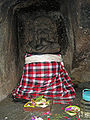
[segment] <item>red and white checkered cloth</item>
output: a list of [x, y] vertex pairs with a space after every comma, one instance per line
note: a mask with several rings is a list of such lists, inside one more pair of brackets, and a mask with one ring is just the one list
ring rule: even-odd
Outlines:
[[[30, 100], [31, 96], [34, 97], [44, 95], [45, 98], [48, 98], [53, 99], [53, 103], [56, 104], [67, 104], [71, 102], [75, 97], [75, 91], [72, 85], [73, 85], [69, 76], [63, 65], [59, 62], [51, 61], [53, 62], [37, 62], [26, 64], [24, 65], [23, 74], [20, 82], [17, 88], [13, 91], [12, 95], [17, 98], [21, 99]], [[30, 54], [29, 56], [31, 56]]]

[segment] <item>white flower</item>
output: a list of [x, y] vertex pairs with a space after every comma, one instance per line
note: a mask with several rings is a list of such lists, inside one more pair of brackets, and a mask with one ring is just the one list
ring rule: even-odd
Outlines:
[[43, 120], [41, 117], [37, 118], [36, 116], [35, 120]]

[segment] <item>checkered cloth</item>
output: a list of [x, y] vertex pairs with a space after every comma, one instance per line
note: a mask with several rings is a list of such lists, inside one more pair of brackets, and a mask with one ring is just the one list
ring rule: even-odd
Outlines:
[[[53, 99], [53, 103], [56, 104], [67, 104], [71, 102], [75, 97], [75, 91], [73, 87], [71, 86], [73, 85], [69, 76], [62, 63], [60, 62], [50, 61], [52, 62], [39, 62], [29, 63], [24, 65], [23, 74], [20, 82], [17, 88], [13, 91], [12, 95], [16, 98], [28, 100], [32, 97], [35, 98], [33, 97], [44, 95], [45, 98], [48, 98]], [[32, 55], [27, 54], [30, 56]], [[24, 56], [27, 57], [29, 56]]]

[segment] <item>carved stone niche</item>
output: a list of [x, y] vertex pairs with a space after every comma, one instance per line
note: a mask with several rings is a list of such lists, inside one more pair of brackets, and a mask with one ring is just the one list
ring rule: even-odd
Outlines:
[[[40, 9], [37, 9], [36, 11], [29, 7], [27, 10], [23, 8], [18, 11], [16, 11], [15, 16], [16, 17], [15, 19], [17, 24], [16, 27], [17, 34], [18, 48], [18, 67], [18, 71], [20, 77], [22, 73], [22, 69], [24, 64], [24, 56], [26, 52], [34, 54], [38, 54], [53, 53], [53, 54], [60, 53], [63, 55], [66, 53], [68, 46], [68, 39], [66, 31], [66, 27], [65, 26], [63, 17], [60, 12], [61, 11], [51, 11], [53, 10], [48, 11]], [[68, 68], [70, 68], [69, 66]]]

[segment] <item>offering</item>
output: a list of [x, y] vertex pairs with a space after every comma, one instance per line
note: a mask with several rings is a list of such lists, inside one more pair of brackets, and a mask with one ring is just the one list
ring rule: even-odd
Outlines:
[[43, 97], [45, 96], [40, 96], [38, 97], [37, 97], [33, 99], [30, 100], [32, 101], [27, 102], [24, 106], [24, 110], [27, 111], [37, 111], [35, 110], [42, 111], [47, 111], [45, 112], [50, 111], [52, 102], [51, 100], [47, 100], [47, 99]]
[[35, 107], [35, 103], [31, 101], [27, 102], [24, 106], [25, 107], [33, 107], [34, 108]]
[[77, 106], [69, 106], [65, 108], [65, 112], [72, 116], [76, 115], [80, 110], [81, 109]]

